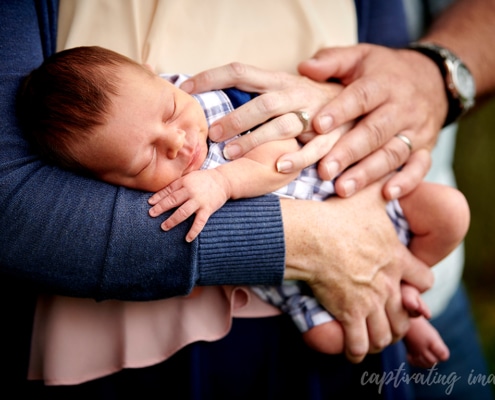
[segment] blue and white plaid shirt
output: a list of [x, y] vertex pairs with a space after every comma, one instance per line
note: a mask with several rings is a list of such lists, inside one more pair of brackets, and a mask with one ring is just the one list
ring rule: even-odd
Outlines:
[[[279, 286], [254, 286], [253, 290], [265, 301], [279, 308], [284, 312], [290, 315], [301, 332], [305, 332], [315, 326], [333, 320], [332, 316], [312, 297], [310, 289], [303, 282], [293, 281], [285, 281]], [[315, 200], [321, 201], [335, 194], [333, 181], [323, 181], [318, 176], [316, 166], [312, 165], [304, 169], [296, 179], [274, 193], [280, 196], [298, 199]], [[222, 91], [211, 91], [193, 96], [201, 105], [207, 118], [208, 126], [218, 119], [230, 113], [234, 108], [231, 101], [226, 93]], [[409, 227], [398, 201], [393, 201], [386, 204], [386, 211], [393, 223], [402, 243], [407, 245], [410, 238]], [[223, 155], [223, 150], [227, 142], [218, 143], [209, 141], [209, 149], [207, 158], [200, 169], [211, 169], [228, 162]], [[161, 75], [166, 79], [178, 86], [186, 79], [187, 75]]]

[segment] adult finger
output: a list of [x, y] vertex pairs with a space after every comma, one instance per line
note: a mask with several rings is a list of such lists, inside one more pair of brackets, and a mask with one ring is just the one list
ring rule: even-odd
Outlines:
[[350, 75], [354, 75], [352, 72], [359, 66], [366, 55], [370, 46], [361, 44], [356, 46], [340, 47], [326, 48], [319, 50], [312, 58], [302, 61], [298, 66], [298, 70], [300, 74], [317, 81], [325, 81], [332, 78], [344, 80]]
[[[294, 112], [288, 112], [288, 113], [272, 118], [267, 122], [261, 125], [247, 135], [244, 135], [237, 139], [227, 143], [224, 149], [224, 154], [227, 159], [233, 159], [238, 158], [261, 144], [271, 141], [296, 137], [310, 128], [309, 121], [304, 121], [301, 116]], [[260, 119], [271, 118], [268, 116], [280, 111], [273, 110], [268, 112], [264, 109], [257, 114], [250, 111], [245, 112], [253, 107], [257, 110], [256, 104], [249, 104], [256, 103], [256, 98], [245, 105], [245, 109], [238, 111], [244, 113], [245, 117], [241, 120], [234, 118], [230, 118], [234, 112], [223, 118], [223, 129], [230, 130], [233, 132], [244, 129], [248, 129], [249, 125], [254, 124]], [[213, 130], [210, 130], [210, 137], [214, 140], [212, 136]], [[281, 108], [285, 104], [279, 103]], [[250, 114], [253, 118], [248, 118]], [[234, 125], [230, 124], [234, 121]]]
[[[364, 158], [358, 163], [344, 171], [336, 180], [336, 191], [339, 196], [344, 197], [348, 197], [361, 189], [396, 170], [406, 162], [410, 156], [411, 152], [409, 148], [400, 140], [393, 138], [379, 148]], [[325, 179], [331, 179], [330, 174], [333, 174], [332, 167], [334, 160], [330, 153], [319, 163], [319, 173]]]
[[409, 193], [416, 188], [418, 184], [422, 181], [428, 172], [431, 166], [431, 153], [426, 149], [420, 149], [413, 152], [407, 161], [400, 170], [389, 179], [384, 186], [383, 193], [384, 197], [388, 200], [390, 200], [398, 198]]
[[385, 311], [382, 307], [378, 307], [367, 317], [367, 325], [369, 337], [370, 346], [369, 347], [369, 353], [376, 353], [381, 351], [392, 342], [393, 337], [391, 331], [390, 324], [387, 315]]
[[383, 83], [374, 77], [363, 76], [360, 69], [363, 62], [373, 45], [359, 45], [358, 46], [322, 49], [311, 59], [301, 62], [298, 68], [301, 74], [317, 81], [325, 81], [331, 79], [338, 79], [346, 86], [342, 93], [323, 107], [315, 117], [314, 126], [317, 133], [326, 133], [343, 123], [353, 120], [372, 111], [387, 100], [388, 92], [383, 89]]
[[410, 318], [411, 316], [408, 310], [403, 305], [404, 300], [401, 292], [393, 292], [385, 305], [385, 310], [388, 320], [390, 324], [390, 328], [392, 336], [392, 342], [395, 342], [403, 338], [409, 329], [410, 325]]
[[345, 341], [344, 339], [345, 347], [345, 353], [348, 360], [354, 363], [358, 363], [361, 362], [369, 351], [369, 341], [366, 320], [363, 318], [357, 318], [349, 321], [343, 320], [339, 320], [344, 330]]
[[337, 141], [349, 130], [352, 125], [350, 123], [342, 125], [327, 135], [317, 135], [312, 137], [299, 151], [282, 155], [277, 161], [277, 168], [279, 172], [286, 173], [291, 173], [300, 170], [321, 160], [332, 148]]
[[239, 89], [250, 92], [263, 93], [268, 89], [275, 90], [283, 88], [290, 75], [283, 72], [277, 72], [264, 70], [250, 65], [236, 62], [201, 72], [193, 76], [181, 84], [180, 88], [189, 93], [199, 93], [212, 90], [222, 89], [230, 87], [236, 87]]

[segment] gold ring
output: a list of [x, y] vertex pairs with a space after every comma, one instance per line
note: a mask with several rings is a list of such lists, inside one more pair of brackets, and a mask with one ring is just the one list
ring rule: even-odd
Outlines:
[[410, 152], [412, 152], [412, 144], [411, 140], [407, 137], [401, 134], [396, 134], [395, 137], [399, 139], [403, 142], [408, 146]]
[[301, 122], [303, 126], [301, 133], [305, 132], [308, 128], [310, 124], [310, 117], [308, 112], [304, 111], [292, 111], [298, 118]]

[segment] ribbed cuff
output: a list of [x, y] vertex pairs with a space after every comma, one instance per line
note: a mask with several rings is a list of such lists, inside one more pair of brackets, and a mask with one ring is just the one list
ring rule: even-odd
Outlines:
[[242, 284], [260, 284], [273, 285], [280, 284], [283, 278], [285, 259], [285, 249], [282, 218], [279, 199], [275, 196], [270, 195], [252, 199], [233, 201], [228, 202], [221, 210], [211, 216], [199, 237], [199, 278], [197, 285]]

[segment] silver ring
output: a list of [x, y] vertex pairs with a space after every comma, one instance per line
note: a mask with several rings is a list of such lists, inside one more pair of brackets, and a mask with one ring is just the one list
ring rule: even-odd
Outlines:
[[408, 146], [410, 152], [412, 152], [412, 144], [411, 140], [407, 137], [401, 134], [396, 134], [395, 137], [399, 139], [403, 142]]
[[303, 126], [301, 133], [305, 132], [308, 128], [310, 124], [310, 117], [308, 112], [304, 111], [292, 111], [298, 118], [301, 122]]

